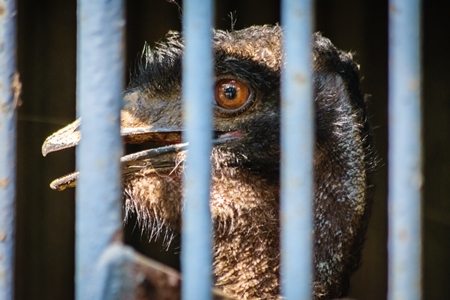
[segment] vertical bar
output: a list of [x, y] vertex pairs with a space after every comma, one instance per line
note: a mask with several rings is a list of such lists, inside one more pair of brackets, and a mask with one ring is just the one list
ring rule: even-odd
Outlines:
[[312, 4], [310, 0], [284, 0], [282, 4], [281, 14], [284, 31], [284, 43], [285, 63], [282, 71], [281, 90], [282, 101], [281, 106], [281, 215], [281, 266], [282, 294], [287, 299], [311, 299], [312, 293], [312, 271], [313, 197], [313, 152], [314, 148], [313, 121], [312, 74], [311, 68], [312, 64], [311, 40], [312, 28]]
[[419, 0], [391, 0], [389, 4], [389, 121], [390, 128], [389, 141], [389, 236], [388, 240], [389, 258], [389, 283], [388, 300], [416, 300], [421, 299], [421, 219], [422, 157], [421, 134], [421, 99], [420, 34], [421, 22]]
[[124, 21], [123, 0], [79, 0], [78, 5], [78, 53], [77, 94], [79, 114], [82, 116], [81, 129], [82, 138], [77, 149], [77, 168], [80, 172], [80, 177], [77, 185], [76, 198], [76, 298], [80, 300], [92, 299], [95, 283], [93, 279], [94, 270], [99, 258], [113, 239], [120, 236], [122, 223], [121, 204], [121, 172], [120, 157], [122, 153], [122, 142], [120, 136], [120, 118], [121, 96], [124, 84], [123, 80], [124, 68], [123, 58], [124, 28]]
[[213, 20], [213, 0], [188, 0], [184, 2], [183, 29], [185, 40], [185, 50], [183, 62], [183, 86], [182, 93], [184, 104], [184, 122], [186, 129], [185, 140], [189, 142], [189, 147], [184, 182], [184, 188], [185, 194], [183, 216], [182, 263], [183, 277], [182, 294], [184, 300], [211, 299], [212, 269], [212, 225], [209, 206], [210, 192], [210, 156], [212, 145], [212, 133], [211, 129], [212, 121], [213, 78], [212, 32]]
[[16, 35], [16, 9], [14, 0], [0, 0], [0, 146], [0, 259], [0, 299], [13, 299], [14, 257], [15, 194], [16, 174], [16, 111], [18, 87], [13, 85], [19, 85], [15, 80], [16, 65], [15, 54], [16, 47], [15, 43]]

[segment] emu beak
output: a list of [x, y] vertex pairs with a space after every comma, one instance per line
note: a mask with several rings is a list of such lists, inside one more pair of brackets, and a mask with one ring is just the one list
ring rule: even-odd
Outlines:
[[81, 119], [77, 119], [76, 121], [66, 126], [54, 133], [45, 140], [42, 146], [41, 152], [44, 157], [49, 153], [76, 146], [79, 142], [81, 138], [80, 132], [78, 129], [81, 123]]
[[[145, 147], [145, 150], [129, 154], [121, 157], [122, 169], [124, 177], [131, 175], [143, 168], [151, 168], [155, 170], [161, 170], [175, 167], [176, 161], [176, 154], [187, 149], [188, 143], [182, 143], [182, 135], [181, 120], [181, 104], [172, 107], [172, 112], [178, 117], [163, 119], [158, 111], [158, 107], [150, 105], [141, 98], [135, 93], [129, 93], [124, 100], [124, 106], [121, 113], [121, 136], [124, 144], [140, 144], [140, 148]], [[79, 129], [81, 124], [81, 118], [52, 134], [45, 140], [42, 146], [42, 153], [44, 157], [49, 153], [73, 147], [78, 145], [82, 137]], [[69, 187], [75, 187], [79, 172], [75, 172], [54, 180], [50, 185], [51, 188], [57, 190], [63, 190]], [[213, 144], [220, 144], [238, 138], [228, 133], [215, 131]], [[155, 115], [159, 116], [154, 120], [150, 119]]]
[[[121, 157], [122, 168], [124, 173], [136, 172], [140, 168], [146, 167], [150, 165], [156, 169], [162, 169], [172, 167], [173, 155], [168, 156], [168, 154], [173, 154], [187, 149], [187, 143], [181, 143], [182, 137], [181, 131], [173, 131], [165, 129], [155, 129], [151, 127], [137, 127], [135, 128], [121, 128], [121, 134], [124, 144], [141, 144], [149, 142], [153, 145], [157, 145], [161, 147], [152, 148], [127, 155]], [[44, 157], [49, 153], [73, 147], [78, 145], [81, 139], [81, 133], [79, 129], [81, 122], [81, 118], [54, 133], [45, 140], [42, 146], [42, 153]], [[57, 190], [63, 190], [69, 187], [75, 187], [80, 172], [75, 172], [54, 180], [50, 185], [51, 188]], [[129, 170], [132, 163], [133, 171]]]

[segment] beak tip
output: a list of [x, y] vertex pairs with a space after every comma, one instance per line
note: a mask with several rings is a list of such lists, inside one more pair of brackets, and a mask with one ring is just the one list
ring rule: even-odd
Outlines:
[[49, 153], [76, 146], [79, 142], [81, 138], [81, 134], [78, 130], [80, 123], [80, 118], [72, 123], [50, 135], [44, 142], [41, 149], [41, 152], [44, 157]]
[[55, 146], [52, 142], [51, 144], [51, 139], [49, 139], [53, 136], [51, 136], [45, 140], [41, 148], [41, 152], [43, 156], [44, 157], [45, 157], [50, 153], [54, 151], [55, 151]]
[[42, 147], [41, 152], [44, 158], [45, 157], [46, 157], [48, 153], [47, 148], [48, 148], [45, 142]]
[[52, 181], [49, 186], [52, 190], [58, 191], [62, 191], [67, 187], [65, 186], [60, 184], [58, 180], [59, 179]]
[[54, 182], [51, 182], [49, 186], [52, 190], [58, 190], [56, 191], [62, 190], [60, 189], [56, 186]]

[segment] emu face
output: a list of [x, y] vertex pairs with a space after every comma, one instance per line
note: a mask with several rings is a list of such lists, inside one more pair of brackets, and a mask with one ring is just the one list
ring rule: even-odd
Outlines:
[[[216, 31], [214, 36], [215, 78], [213, 114], [212, 184], [210, 206], [214, 224], [214, 269], [216, 285], [229, 293], [245, 299], [254, 298], [279, 299], [279, 187], [280, 73], [282, 66], [282, 29], [277, 26], [253, 26], [243, 30], [230, 32]], [[314, 299], [325, 299], [347, 295], [350, 274], [357, 270], [371, 204], [371, 177], [374, 165], [371, 133], [356, 66], [351, 55], [337, 50], [328, 39], [316, 34], [312, 36], [315, 97], [316, 143], [314, 160], [315, 202]], [[179, 231], [181, 224], [182, 194], [181, 183], [188, 146], [181, 142], [182, 128], [181, 76], [183, 41], [178, 33], [171, 33], [166, 42], [153, 51], [146, 47], [143, 55], [144, 59], [124, 96], [121, 118], [123, 143], [138, 144], [145, 150], [122, 156], [125, 207], [127, 212], [136, 213], [141, 221], [158, 229], [163, 225]], [[43, 145], [43, 154], [77, 145], [81, 137], [78, 128], [80, 121], [76, 121], [50, 136]], [[60, 190], [75, 185], [78, 174], [74, 173], [54, 181], [51, 187]]]

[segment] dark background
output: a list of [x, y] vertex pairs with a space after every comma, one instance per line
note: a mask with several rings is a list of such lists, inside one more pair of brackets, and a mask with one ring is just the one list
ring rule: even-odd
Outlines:
[[[75, 118], [76, 26], [76, 2], [59, 0], [18, 0], [18, 67], [23, 84], [22, 105], [19, 109], [18, 166], [18, 183], [16, 299], [72, 299], [74, 291], [74, 191], [55, 192], [47, 186], [53, 179], [74, 170], [74, 150], [67, 150], [52, 154], [44, 159], [39, 149], [46, 137]], [[365, 247], [362, 267], [353, 278], [352, 297], [362, 300], [386, 298], [387, 282], [387, 159], [387, 1], [373, 0], [317, 0], [316, 5], [316, 29], [331, 39], [337, 47], [354, 52], [361, 67], [365, 92], [371, 95], [369, 108], [375, 130], [376, 145], [382, 162], [376, 180], [377, 186], [375, 204]], [[450, 6], [448, 1], [423, 1], [423, 48], [424, 166], [425, 175], [424, 198], [424, 277], [424, 299], [443, 299], [450, 294], [450, 155], [450, 67], [448, 30]], [[127, 5], [127, 69], [132, 69], [145, 40], [152, 45], [163, 38], [167, 30], [181, 30], [180, 15], [178, 7], [163, 0], [128, 0]], [[216, 28], [230, 29], [229, 12], [237, 12], [236, 30], [254, 24], [273, 24], [279, 21], [279, 2], [270, 0], [244, 1], [217, 1], [216, 8]], [[136, 244], [141, 240], [140, 249], [151, 248], [155, 256], [163, 258], [168, 253], [146, 243], [146, 237], [137, 229], [126, 239]], [[132, 232], [134, 223], [130, 220], [128, 232]]]

